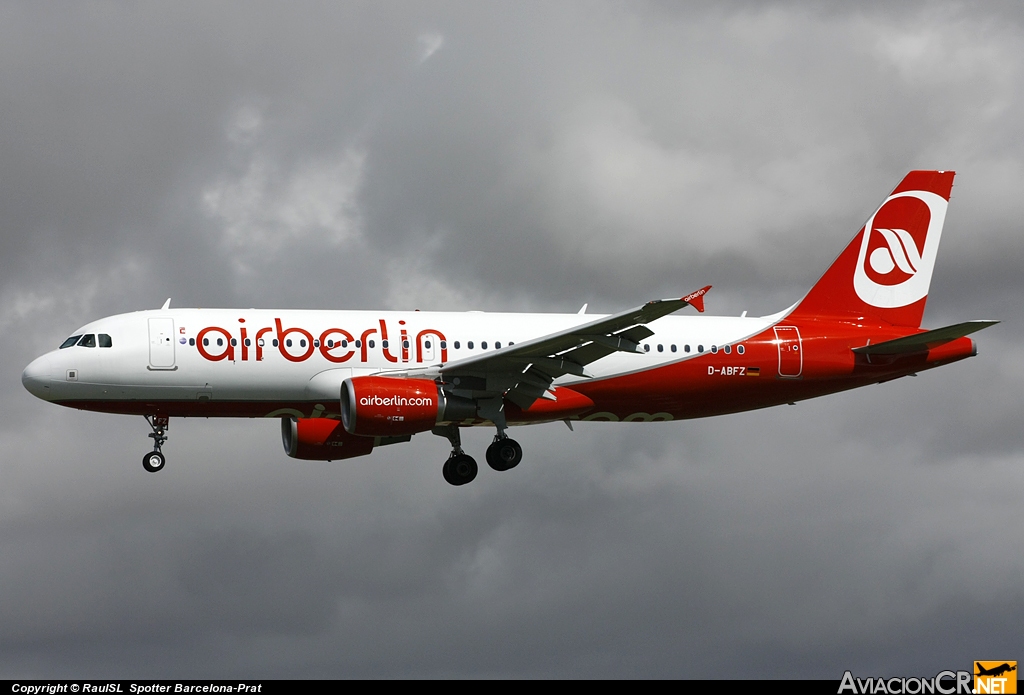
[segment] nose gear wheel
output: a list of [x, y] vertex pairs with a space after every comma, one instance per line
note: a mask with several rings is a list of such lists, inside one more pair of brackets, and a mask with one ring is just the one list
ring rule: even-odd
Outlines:
[[146, 471], [151, 472], [157, 472], [163, 469], [165, 462], [165, 458], [161, 452], [157, 451], [154, 451], [147, 454], [143, 457], [143, 466]]

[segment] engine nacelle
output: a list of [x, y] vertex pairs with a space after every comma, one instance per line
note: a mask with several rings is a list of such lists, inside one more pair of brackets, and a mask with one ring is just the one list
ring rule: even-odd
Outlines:
[[343, 424], [349, 434], [371, 436], [411, 434], [428, 430], [435, 426], [443, 409], [443, 399], [435, 382], [427, 379], [413, 379], [394, 377], [365, 376], [348, 378], [343, 383], [341, 391], [341, 411]]
[[339, 420], [324, 418], [303, 418], [283, 417], [282, 422], [282, 438], [285, 451], [292, 458], [311, 460], [334, 460], [357, 457], [370, 454], [378, 440], [373, 437], [362, 437], [349, 434]]

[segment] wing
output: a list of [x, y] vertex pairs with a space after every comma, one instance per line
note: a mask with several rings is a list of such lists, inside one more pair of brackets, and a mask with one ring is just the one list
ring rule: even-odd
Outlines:
[[556, 400], [551, 388], [553, 380], [566, 375], [589, 377], [585, 369], [587, 365], [615, 352], [641, 353], [639, 342], [654, 334], [646, 324], [689, 305], [703, 312], [703, 297], [712, 286], [707, 286], [680, 299], [655, 300], [636, 308], [561, 331], [486, 353], [421, 370], [403, 371], [407, 375], [439, 375], [450, 393], [467, 398], [484, 399], [502, 396], [525, 410], [540, 398]]

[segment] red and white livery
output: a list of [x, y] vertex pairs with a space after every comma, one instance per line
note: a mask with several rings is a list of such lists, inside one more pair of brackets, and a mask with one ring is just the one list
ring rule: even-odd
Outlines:
[[460, 448], [460, 427], [490, 424], [497, 432], [485, 455], [490, 467], [504, 471], [520, 464], [523, 449], [507, 435], [509, 426], [557, 421], [653, 422], [705, 417], [783, 404], [905, 376], [977, 354], [970, 334], [997, 322], [971, 321], [933, 330], [920, 327], [954, 176], [950, 171], [911, 171], [884, 201], [808, 294], [792, 308], [767, 317], [715, 317], [676, 315], [689, 305], [702, 314], [708, 286], [678, 299], [657, 300], [615, 315], [342, 311], [290, 311], [169, 308], [114, 316], [83, 325], [57, 349], [36, 359], [23, 372], [24, 387], [39, 398], [72, 408], [146, 416], [155, 448], [142, 461], [149, 472], [164, 468], [163, 447], [170, 417], [267, 417], [280, 419], [286, 454], [301, 459], [332, 460], [367, 455], [377, 446], [407, 441], [416, 433], [429, 431], [448, 438], [453, 450], [442, 468], [446, 481], [460, 486], [477, 475], [477, 463]]

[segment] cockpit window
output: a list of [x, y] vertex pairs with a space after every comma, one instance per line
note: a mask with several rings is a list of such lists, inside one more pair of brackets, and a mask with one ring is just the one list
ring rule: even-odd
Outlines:
[[87, 347], [91, 348], [96, 347], [96, 342], [94, 334], [85, 334], [77, 344], [82, 347]]
[[76, 344], [81, 337], [81, 335], [76, 335], [68, 338], [61, 344], [59, 349], [62, 349], [70, 347]]
[[104, 348], [108, 348], [112, 347], [112, 342], [111, 337], [107, 334], [98, 334], [99, 343], [99, 347]]

